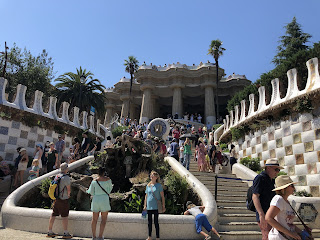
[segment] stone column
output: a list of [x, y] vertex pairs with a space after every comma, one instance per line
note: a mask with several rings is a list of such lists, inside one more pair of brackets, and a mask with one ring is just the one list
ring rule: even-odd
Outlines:
[[140, 118], [139, 122], [142, 123], [146, 122], [149, 123], [149, 120], [152, 116], [152, 92], [153, 86], [151, 85], [142, 85], [141, 87], [141, 91], [143, 91], [143, 96], [141, 110]]
[[111, 120], [113, 116], [113, 111], [114, 105], [112, 104], [107, 104], [106, 107], [106, 113], [105, 117], [104, 126], [105, 126], [109, 123], [110, 123]]
[[128, 116], [129, 112], [129, 95], [124, 95], [120, 97], [120, 99], [123, 103], [122, 104], [121, 116], [120, 118], [124, 117], [126, 118]]
[[215, 84], [212, 82], [206, 82], [201, 85], [205, 90], [205, 124], [209, 126], [211, 129], [212, 125], [216, 124], [215, 104], [214, 97], [214, 88]]
[[136, 119], [136, 104], [133, 103], [131, 99], [130, 106], [130, 117], [132, 120]]
[[182, 89], [184, 86], [184, 85], [180, 83], [175, 83], [177, 84], [173, 84], [170, 86], [173, 90], [173, 98], [172, 109], [172, 113], [173, 117], [177, 112], [179, 118], [182, 118], [183, 114], [183, 104], [182, 93]]

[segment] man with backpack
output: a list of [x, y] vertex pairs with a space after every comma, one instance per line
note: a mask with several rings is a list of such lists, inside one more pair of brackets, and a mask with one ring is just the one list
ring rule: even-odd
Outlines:
[[255, 177], [252, 188], [252, 200], [255, 208], [256, 214], [256, 219], [261, 230], [262, 236], [262, 240], [267, 240], [269, 231], [271, 230], [271, 226], [267, 223], [265, 219], [265, 215], [268, 209], [269, 209], [270, 203], [276, 192], [273, 191], [275, 183], [275, 179], [280, 171], [284, 167], [280, 167], [278, 160], [273, 158], [267, 160], [265, 166], [265, 170]]
[[68, 171], [68, 165], [67, 163], [63, 163], [60, 168], [61, 172], [61, 173], [56, 176], [54, 181], [54, 184], [51, 184], [49, 190], [49, 196], [52, 198], [50, 195], [50, 190], [52, 186], [52, 185], [56, 184], [57, 185], [55, 191], [56, 193], [53, 198], [55, 198], [53, 205], [53, 211], [49, 221], [49, 225], [47, 237], [51, 237], [52, 238], [58, 236], [52, 230], [54, 223], [56, 215], [57, 216], [61, 215], [62, 219], [62, 223], [64, 231], [64, 233], [62, 237], [64, 239], [68, 239], [72, 238], [68, 231], [68, 226], [69, 204], [69, 200], [71, 192], [71, 186], [70, 177], [67, 175]]

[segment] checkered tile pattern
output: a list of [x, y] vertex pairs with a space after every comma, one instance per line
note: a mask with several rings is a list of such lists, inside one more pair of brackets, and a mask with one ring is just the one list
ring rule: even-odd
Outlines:
[[295, 181], [300, 181], [297, 185], [297, 190], [306, 190], [316, 196], [320, 196], [319, 190], [320, 178], [320, 116], [313, 116], [310, 112], [293, 116], [288, 120], [275, 122], [270, 126], [245, 136], [245, 138], [234, 143], [240, 159], [247, 156], [254, 158], [259, 157], [260, 159], [261, 166], [264, 166], [265, 162], [268, 158], [275, 158], [279, 159], [280, 165], [284, 167], [289, 176]]
[[[58, 134], [53, 131], [44, 129], [37, 127], [31, 127], [26, 126], [19, 122], [5, 120], [0, 117], [0, 156], [5, 160], [10, 161], [14, 160], [17, 156], [16, 148], [19, 146], [26, 148], [29, 156], [33, 156], [35, 149], [36, 144], [40, 143], [43, 147], [45, 143], [47, 141], [56, 143], [58, 139]], [[68, 136], [65, 137], [66, 146], [65, 155], [68, 156], [69, 152], [69, 147], [72, 142], [72, 138]]]

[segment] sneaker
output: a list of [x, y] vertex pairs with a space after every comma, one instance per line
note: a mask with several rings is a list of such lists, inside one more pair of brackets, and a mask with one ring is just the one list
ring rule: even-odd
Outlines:
[[53, 238], [57, 236], [58, 236], [58, 234], [51, 232], [52, 233], [48, 232], [46, 236], [48, 238]]
[[211, 236], [208, 236], [204, 239], [207, 240], [211, 239]]
[[73, 237], [68, 233], [66, 234], [65, 232], [62, 237], [62, 239], [70, 239]]

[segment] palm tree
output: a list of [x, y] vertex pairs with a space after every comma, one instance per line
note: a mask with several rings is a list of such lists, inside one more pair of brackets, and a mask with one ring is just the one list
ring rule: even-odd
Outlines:
[[105, 88], [98, 79], [93, 79], [94, 74], [93, 74], [80, 66], [80, 69], [76, 69], [77, 73], [69, 72], [59, 76], [55, 81], [60, 82], [55, 85], [58, 91], [57, 93], [58, 103], [59, 105], [64, 101], [69, 102], [71, 107], [77, 106], [81, 111], [85, 111], [89, 112], [92, 105], [96, 109], [99, 116], [103, 116], [105, 111], [104, 102], [105, 97], [104, 94], [104, 90]]
[[216, 66], [216, 105], [217, 115], [217, 119], [219, 119], [219, 111], [218, 96], [218, 92], [219, 78], [218, 80], [219, 74], [218, 75], [219, 65], [219, 57], [223, 55], [223, 53], [226, 49], [222, 47], [222, 40], [221, 42], [218, 38], [217, 40], [212, 40], [208, 52], [209, 55], [212, 55], [215, 60]]
[[130, 75], [130, 82], [129, 99], [129, 118], [130, 116], [130, 107], [131, 95], [133, 82], [134, 74], [138, 69], [139, 67], [139, 61], [133, 56], [129, 56], [127, 61], [127, 59], [126, 59], [124, 64], [125, 68], [125, 71], [129, 73]]

